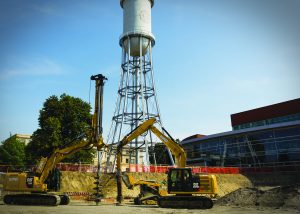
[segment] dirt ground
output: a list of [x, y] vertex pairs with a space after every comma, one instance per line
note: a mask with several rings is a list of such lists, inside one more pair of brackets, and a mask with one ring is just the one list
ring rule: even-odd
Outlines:
[[[70, 205], [54, 207], [36, 206], [11, 206], [5, 205], [0, 201], [0, 214], [5, 213], [13, 214], [30, 213], [34, 214], [41, 213], [45, 214], [52, 213], [58, 214], [61, 213], [119, 213], [134, 213], [138, 212], [151, 213], [155, 212], [158, 213], [208, 213], [213, 214], [217, 213], [228, 214], [234, 214], [247, 213], [251, 214], [258, 213], [272, 214], [287, 213], [300, 213], [300, 185], [297, 180], [289, 180], [285, 175], [275, 176], [271, 174], [268, 179], [267, 175], [261, 176], [267, 181], [263, 183], [261, 177], [253, 179], [251, 177], [239, 174], [235, 175], [223, 174], [217, 174], [218, 191], [217, 192], [218, 196], [214, 201], [214, 207], [209, 210], [166, 209], [160, 208], [155, 205], [147, 205], [137, 206], [132, 204], [132, 198], [138, 195], [139, 191], [138, 186], [133, 190], [128, 190], [123, 184], [123, 197], [127, 198], [126, 203], [122, 206], [118, 206], [114, 205], [116, 194], [116, 182], [114, 174], [103, 174], [101, 178], [101, 188], [105, 199], [103, 205], [96, 206], [94, 202], [90, 202], [82, 199], [87, 199], [87, 195], [81, 196], [71, 196], [72, 199]], [[68, 192], [66, 193], [79, 192], [90, 194], [94, 192], [93, 188], [95, 187], [93, 173], [70, 172], [62, 172], [61, 192]], [[133, 173], [134, 179], [153, 180], [162, 184], [166, 183], [166, 174], [158, 173]], [[283, 184], [278, 186], [255, 185], [256, 180], [260, 182], [259, 184], [266, 184], [272, 178], [272, 184]], [[0, 187], [0, 198], [1, 200], [1, 185]], [[2, 192], [2, 196], [6, 193]], [[281, 180], [285, 181], [282, 183]]]
[[205, 214], [242, 214], [240, 213], [254, 214], [258, 213], [265, 214], [279, 214], [283, 213], [288, 214], [296, 214], [300, 213], [300, 210], [285, 208], [275, 209], [277, 208], [257, 207], [246, 207], [224, 206], [216, 206], [211, 209], [207, 210], [199, 210], [177, 209], [169, 209], [159, 208], [155, 206], [140, 205], [140, 206], [129, 204], [118, 206], [112, 204], [106, 205], [99, 205], [97, 206], [93, 203], [80, 202], [76, 201], [78, 202], [73, 202], [69, 205], [65, 206], [49, 207], [35, 206], [11, 206], [5, 205], [0, 202], [0, 214], [40, 214], [40, 213], [47, 214], [78, 214], [82, 213], [97, 214], [101, 213], [102, 214], [110, 213], [119, 214], [142, 213], [170, 214], [174, 213], [183, 214], [194, 214], [198, 213]]

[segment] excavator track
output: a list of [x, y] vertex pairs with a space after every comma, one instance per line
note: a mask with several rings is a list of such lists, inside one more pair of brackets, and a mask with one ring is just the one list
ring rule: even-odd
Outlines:
[[33, 194], [19, 194], [5, 195], [3, 199], [4, 203], [10, 205], [40, 205], [51, 206], [55, 206], [59, 205], [61, 201], [60, 196], [56, 195], [49, 194], [35, 193]]
[[64, 194], [60, 194], [59, 197], [60, 197], [60, 201], [59, 205], [68, 205], [70, 202], [70, 197], [68, 195]]
[[166, 196], [162, 197], [159, 197], [158, 200], [158, 206], [162, 208], [170, 208], [189, 209], [209, 209], [213, 207], [213, 201], [209, 198], [201, 196]]

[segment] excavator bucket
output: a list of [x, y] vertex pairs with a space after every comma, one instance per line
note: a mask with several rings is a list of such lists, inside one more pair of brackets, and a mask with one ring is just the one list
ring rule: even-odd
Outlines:
[[134, 178], [132, 177], [133, 176], [126, 173], [125, 173], [123, 174], [122, 175], [122, 179], [124, 183], [128, 189], [133, 189]]
[[48, 159], [49, 158], [45, 157], [47, 158], [41, 157], [41, 159], [37, 166], [36, 170], [36, 174], [37, 173], [41, 174], [45, 166]]

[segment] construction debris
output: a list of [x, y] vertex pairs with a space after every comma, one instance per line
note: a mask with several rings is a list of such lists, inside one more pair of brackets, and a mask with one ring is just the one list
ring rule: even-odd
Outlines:
[[231, 205], [242, 207], [260, 206], [267, 207], [282, 208], [280, 207], [300, 209], [300, 184], [285, 186], [274, 187], [266, 190], [261, 190], [265, 188], [241, 188], [217, 200], [216, 205], [226, 205], [233, 206]]

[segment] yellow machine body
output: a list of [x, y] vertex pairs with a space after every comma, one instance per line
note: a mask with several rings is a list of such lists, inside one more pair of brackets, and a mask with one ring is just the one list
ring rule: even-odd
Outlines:
[[26, 173], [6, 173], [5, 176], [3, 185], [3, 189], [4, 191], [23, 192], [32, 192], [33, 190], [36, 192], [46, 192], [47, 190], [47, 185], [43, 183], [41, 183], [39, 177], [33, 176], [28, 176], [28, 174]]
[[[214, 175], [207, 174], [193, 175], [191, 168], [186, 167], [186, 154], [182, 146], [175, 141], [164, 128], [163, 130], [166, 134], [162, 132], [153, 125], [156, 121], [156, 118], [151, 118], [142, 123], [135, 129], [124, 137], [119, 144], [117, 148], [117, 185], [118, 193], [117, 200], [120, 204], [123, 198], [121, 180], [123, 179], [127, 187], [132, 187], [137, 185], [141, 185], [141, 192], [135, 200], [135, 204], [140, 204], [142, 200], [156, 199], [159, 206], [169, 208], [191, 208], [208, 209], [213, 206], [212, 199], [203, 195], [208, 195], [212, 197], [216, 196], [217, 188], [217, 181]], [[159, 189], [160, 185], [155, 183], [144, 181], [134, 181], [132, 177], [128, 176], [122, 177], [121, 164], [122, 148], [136, 138], [147, 131], [150, 131], [156, 135], [167, 147], [175, 158], [176, 168], [169, 168], [167, 184], [169, 196], [161, 195]]]

